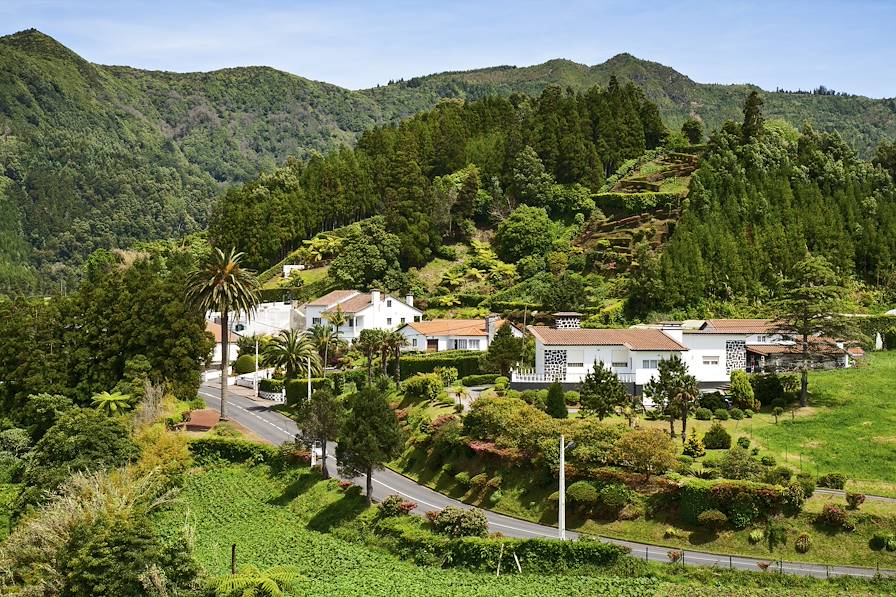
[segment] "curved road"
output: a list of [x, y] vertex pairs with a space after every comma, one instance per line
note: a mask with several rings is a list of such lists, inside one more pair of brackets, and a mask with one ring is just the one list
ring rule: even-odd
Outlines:
[[[769, 568], [785, 573], [820, 578], [843, 575], [872, 578], [878, 573], [875, 569], [843, 566], [828, 566], [808, 563], [780, 562], [748, 557], [722, 555], [684, 549], [684, 564], [737, 569], [757, 572], [759, 563], [772, 563]], [[266, 441], [278, 445], [293, 438], [299, 430], [293, 420], [273, 410], [265, 404], [253, 400], [229, 389], [227, 396], [228, 416]], [[442, 509], [450, 505], [462, 508], [470, 508], [470, 506], [435, 491], [389, 469], [375, 471], [373, 482], [373, 498], [379, 501], [392, 494], [397, 494], [418, 505], [416, 513]], [[490, 529], [509, 537], [524, 538], [558, 538], [558, 529], [485, 510]], [[599, 540], [629, 548], [633, 556], [657, 562], [668, 563], [667, 553], [672, 548], [604, 537]], [[220, 387], [216, 384], [204, 384], [198, 392], [210, 408], [219, 408]], [[327, 467], [333, 476], [337, 476], [335, 461], [335, 442], [328, 442]], [[567, 537], [574, 539], [579, 537], [579, 533], [567, 530]], [[895, 570], [881, 570], [880, 574], [896, 576]], [[352, 480], [364, 486], [362, 477]], [[825, 493], [837, 493], [829, 490], [819, 490]], [[887, 501], [896, 501], [891, 498], [880, 498]]]

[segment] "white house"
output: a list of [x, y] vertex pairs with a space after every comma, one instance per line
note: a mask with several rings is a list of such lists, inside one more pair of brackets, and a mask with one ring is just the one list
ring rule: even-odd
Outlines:
[[[215, 342], [215, 346], [213, 350], [211, 362], [212, 366], [221, 364], [222, 348], [222, 332], [220, 324], [207, 320], [206, 331], [214, 337]], [[230, 331], [228, 338], [228, 351], [229, 357], [228, 362], [231, 362], [237, 358], [238, 354], [238, 349], [237, 342], [238, 336]]]
[[[401, 327], [400, 331], [408, 341], [408, 345], [404, 350], [433, 352], [449, 350], [473, 350], [486, 351], [495, 334], [506, 322], [495, 315], [491, 315], [483, 319], [440, 319], [410, 322]], [[511, 323], [510, 328], [515, 337], [522, 337], [523, 332]]]
[[413, 295], [408, 295], [402, 300], [376, 290], [366, 293], [353, 290], [335, 290], [304, 305], [304, 330], [327, 322], [327, 317], [340, 309], [347, 319], [346, 324], [339, 328], [340, 338], [350, 341], [356, 339], [363, 329], [396, 329], [407, 323], [422, 320], [423, 312], [413, 306]]
[[[555, 381], [571, 384], [578, 384], [597, 361], [611, 368], [633, 393], [637, 393], [657, 372], [658, 361], [678, 354], [703, 390], [722, 389], [727, 385], [733, 370], [759, 371], [791, 368], [794, 359], [801, 359], [801, 346], [786, 335], [778, 332], [775, 321], [762, 319], [723, 319], [662, 324], [621, 329], [580, 329], [578, 313], [556, 313], [556, 322], [553, 327], [532, 326], [528, 328], [535, 340], [536, 362], [534, 371], [514, 371], [511, 382], [516, 387], [530, 387], [534, 384], [545, 385]], [[820, 355], [819, 367], [847, 367], [851, 365], [850, 354], [843, 343], [825, 338], [812, 338], [814, 348]]]
[[[275, 302], [260, 303], [250, 317], [242, 312], [230, 314], [228, 323], [232, 332], [240, 336], [274, 335], [283, 330], [301, 329], [301, 316], [290, 300], [289, 301]], [[209, 320], [216, 324], [220, 324], [220, 314], [216, 312], [207, 313]]]

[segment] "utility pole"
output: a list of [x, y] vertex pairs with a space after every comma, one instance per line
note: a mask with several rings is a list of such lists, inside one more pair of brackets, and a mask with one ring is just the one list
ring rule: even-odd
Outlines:
[[307, 376], [308, 374], [307, 383], [307, 399], [310, 400], [312, 392], [311, 375], [311, 359], [310, 354], [307, 359]]
[[255, 342], [255, 359], [254, 386], [254, 395], [256, 400], [258, 400], [259, 396], [258, 364], [259, 362], [259, 343], [257, 334], [256, 333]]
[[559, 480], [559, 499], [558, 503], [559, 507], [558, 522], [560, 540], [566, 540], [566, 536], [565, 489], [565, 452], [567, 449], [571, 450], [575, 448], [576, 444], [575, 442], [566, 443], [563, 435], [560, 435], [560, 442]]

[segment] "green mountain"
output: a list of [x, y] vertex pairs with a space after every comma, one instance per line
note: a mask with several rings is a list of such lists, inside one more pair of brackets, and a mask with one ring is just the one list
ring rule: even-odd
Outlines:
[[[205, 73], [172, 73], [92, 64], [36, 29], [0, 37], [0, 216], [0, 291], [38, 291], [75, 277], [87, 255], [96, 249], [126, 246], [143, 239], [174, 237], [206, 228], [211, 200], [230, 182], [247, 180], [292, 156], [303, 157], [355, 141], [363, 130], [431, 108], [443, 98], [470, 98], [517, 93], [535, 94], [550, 85], [584, 89], [607, 82], [611, 74], [635, 82], [656, 105], [669, 126], [676, 127], [691, 113], [700, 116], [711, 129], [727, 118], [739, 118], [743, 99], [751, 87], [698, 84], [668, 67], [623, 54], [593, 68], [560, 59], [525, 68], [505, 66], [419, 77], [367, 90], [353, 91], [264, 67], [235, 68]], [[896, 101], [857, 97], [767, 93], [765, 115], [785, 118], [799, 125], [808, 120], [820, 131], [837, 130], [864, 156], [884, 137], [896, 137]]]

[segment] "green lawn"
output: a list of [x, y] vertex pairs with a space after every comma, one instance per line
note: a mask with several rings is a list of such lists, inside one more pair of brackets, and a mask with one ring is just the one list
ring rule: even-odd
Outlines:
[[[308, 269], [299, 272], [298, 276], [302, 281], [303, 285], [310, 284], [321, 280], [328, 275], [329, 265], [325, 265], [325, 266]], [[264, 284], [264, 288], [278, 288], [283, 280], [282, 272], [274, 276]]]

